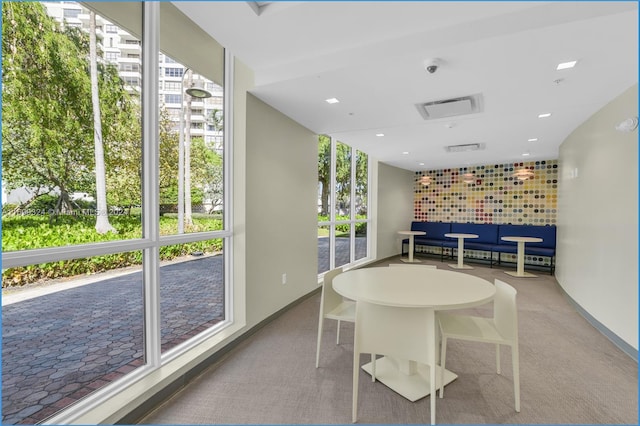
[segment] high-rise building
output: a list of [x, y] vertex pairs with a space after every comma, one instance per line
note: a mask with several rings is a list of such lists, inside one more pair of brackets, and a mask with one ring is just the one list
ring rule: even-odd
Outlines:
[[[115, 65], [130, 94], [139, 95], [142, 83], [141, 40], [97, 14], [96, 19], [96, 33], [99, 45], [99, 51], [104, 62]], [[207, 146], [219, 153], [222, 153], [223, 136], [222, 131], [216, 123], [214, 115], [220, 118], [223, 107], [223, 87], [196, 73], [192, 73], [193, 85], [204, 89], [213, 95], [208, 99], [191, 98], [190, 114], [184, 114], [190, 119], [189, 134], [193, 137], [203, 137]], [[173, 122], [176, 133], [179, 129], [180, 115], [186, 105], [185, 92], [188, 68], [160, 52], [159, 61], [159, 81], [160, 107], [165, 109], [169, 118]], [[77, 27], [88, 30], [89, 26], [89, 10], [79, 3], [66, 1], [43, 2], [49, 15], [64, 25]]]

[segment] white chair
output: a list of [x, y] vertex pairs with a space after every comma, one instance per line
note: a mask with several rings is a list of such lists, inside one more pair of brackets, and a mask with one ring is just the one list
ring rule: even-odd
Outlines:
[[394, 263], [387, 266], [392, 267], [417, 267], [424, 268], [437, 269], [437, 267], [436, 265], [432, 265], [412, 264], [406, 264], [404, 263], [400, 264], [396, 264]]
[[[356, 314], [354, 344], [353, 379], [352, 421], [357, 422], [358, 391], [360, 368], [360, 353], [370, 353], [372, 358], [371, 372], [373, 382], [376, 374], [375, 363], [376, 354], [384, 355], [400, 360], [411, 360], [424, 364], [431, 365], [428, 354], [436, 352], [428, 340], [429, 329], [428, 325], [435, 321], [433, 311], [427, 308], [412, 308], [387, 306], [358, 301], [356, 308]], [[435, 411], [436, 369], [430, 368], [431, 388], [431, 423], [435, 424]]]
[[[516, 297], [517, 291], [507, 283], [495, 279], [496, 293], [494, 299], [494, 318], [479, 317], [438, 312], [439, 327], [442, 338], [441, 355], [441, 365], [444, 372], [446, 357], [446, 350], [447, 340], [451, 338], [471, 341], [496, 343], [496, 357], [497, 373], [501, 375], [500, 360], [500, 345], [507, 345], [511, 347], [513, 371], [515, 406], [516, 412], [520, 412], [519, 354], [518, 349], [518, 330]], [[440, 397], [443, 397], [443, 385], [440, 389]]]
[[337, 331], [336, 344], [339, 344], [340, 330], [341, 321], [355, 322], [355, 302], [351, 300], [345, 299], [334, 290], [332, 286], [332, 282], [335, 277], [343, 271], [341, 267], [326, 272], [323, 278], [322, 292], [321, 297], [318, 326], [317, 348], [316, 361], [316, 369], [319, 365], [319, 359], [324, 320], [325, 318], [337, 320]]

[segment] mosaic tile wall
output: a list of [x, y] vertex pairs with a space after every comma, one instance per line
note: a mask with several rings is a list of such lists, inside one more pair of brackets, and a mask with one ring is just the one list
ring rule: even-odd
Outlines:
[[[414, 221], [440, 221], [444, 222], [547, 225], [556, 224], [557, 212], [557, 193], [558, 171], [557, 160], [514, 163], [416, 172], [414, 182]], [[535, 175], [532, 179], [521, 181], [513, 177], [515, 171], [524, 168], [532, 170]], [[430, 186], [422, 185], [419, 180], [426, 175], [432, 178]], [[473, 183], [465, 183], [462, 176], [469, 173], [474, 175]]]
[[[548, 160], [433, 170], [415, 173], [414, 186], [414, 221], [435, 221], [465, 223], [522, 224], [525, 225], [555, 225], [557, 218], [557, 206], [558, 164], [557, 160]], [[526, 180], [519, 180], [512, 175], [517, 171], [524, 168], [534, 172], [533, 178]], [[547, 264], [549, 259], [541, 258], [537, 259], [527, 256], [526, 263]], [[465, 255], [481, 258], [487, 258], [488, 254], [483, 252], [465, 251]], [[422, 176], [429, 176], [432, 182], [427, 187], [421, 184]], [[470, 184], [463, 181], [464, 174], [473, 174], [473, 180]], [[515, 256], [502, 254], [503, 261], [515, 261]], [[430, 251], [427, 247], [417, 251]]]

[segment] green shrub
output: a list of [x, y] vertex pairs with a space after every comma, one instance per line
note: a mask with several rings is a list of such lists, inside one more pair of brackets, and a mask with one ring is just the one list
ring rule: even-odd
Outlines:
[[[106, 241], [138, 239], [142, 237], [141, 217], [137, 215], [118, 215], [109, 217], [110, 223], [117, 229], [118, 233], [97, 234], [95, 230], [95, 215], [60, 215], [50, 222], [48, 216], [24, 216], [2, 217], [2, 251], [14, 251], [50, 247], [58, 247]], [[18, 286], [42, 280], [85, 274], [90, 274], [133, 265], [142, 264], [142, 251], [117, 253], [100, 256], [39, 264], [3, 270], [3, 287]], [[169, 260], [195, 252], [216, 253], [222, 251], [222, 240], [218, 239], [161, 247], [160, 252], [160, 260]], [[222, 230], [222, 221], [206, 215], [194, 215], [194, 225], [185, 230], [191, 232]], [[161, 235], [175, 234], [177, 229], [177, 218], [162, 218], [160, 220]]]
[[28, 209], [31, 210], [44, 212], [49, 211], [54, 211], [57, 205], [59, 197], [57, 196], [46, 194], [44, 194], [39, 196], [29, 204]]
[[6, 204], [2, 205], [2, 211], [3, 215], [9, 214], [19, 207], [19, 204], [4, 203]]
[[[356, 235], [366, 235], [367, 231], [367, 222], [360, 222], [355, 224], [355, 229]], [[351, 226], [348, 224], [336, 224], [336, 234], [348, 234], [350, 230], [349, 227]], [[329, 222], [329, 216], [323, 215], [318, 215], [318, 222]], [[350, 216], [336, 216], [336, 221], [343, 221], [350, 220]], [[368, 217], [364, 215], [356, 215], [356, 220], [364, 220]]]

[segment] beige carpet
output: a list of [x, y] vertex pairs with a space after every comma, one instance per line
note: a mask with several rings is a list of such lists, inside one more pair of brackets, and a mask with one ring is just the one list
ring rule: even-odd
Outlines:
[[[521, 387], [521, 413], [514, 411], [510, 350], [504, 347], [501, 352], [503, 375], [496, 375], [494, 345], [450, 340], [447, 353], [447, 368], [458, 374], [458, 378], [446, 387], [444, 399], [437, 398], [437, 424], [638, 424], [638, 365], [582, 318], [564, 298], [554, 278], [544, 271], [536, 278], [512, 278], [501, 269], [474, 264], [474, 270], [464, 271], [493, 281], [497, 277], [518, 289]], [[315, 369], [315, 358], [319, 294], [293, 307], [233, 350], [225, 360], [211, 367], [189, 385], [144, 418], [142, 424], [349, 424], [351, 420], [353, 324], [343, 324], [340, 345], [335, 345], [335, 321], [326, 320], [319, 368]], [[359, 423], [430, 424], [429, 396], [412, 404], [379, 382], [372, 383], [368, 374], [361, 372], [359, 389]], [[466, 312], [490, 316], [493, 307], [489, 304]], [[426, 258], [422, 258], [425, 263], [448, 269], [447, 264]], [[364, 355], [361, 363], [369, 360]]]

